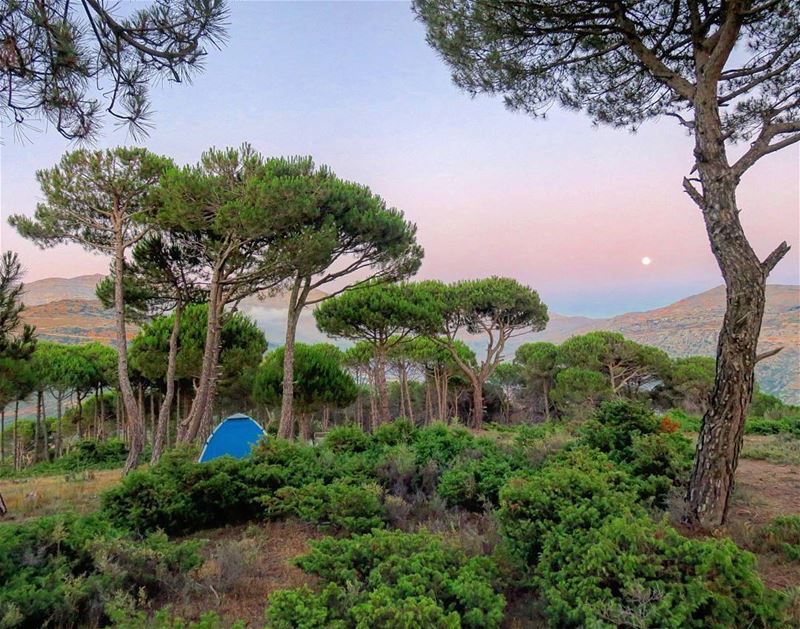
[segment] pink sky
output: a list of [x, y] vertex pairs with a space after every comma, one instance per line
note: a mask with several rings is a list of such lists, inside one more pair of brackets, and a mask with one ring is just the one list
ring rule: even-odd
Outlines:
[[[553, 111], [546, 121], [507, 112], [498, 99], [471, 99], [451, 85], [446, 68], [425, 43], [423, 30], [403, 3], [236, 3], [233, 8], [230, 46], [208, 58], [207, 71], [190, 86], [155, 87], [156, 129], [144, 144], [181, 162], [194, 162], [207, 146], [236, 145], [247, 139], [265, 154], [310, 154], [344, 177], [367, 184], [416, 222], [427, 254], [420, 276], [451, 280], [496, 274], [511, 276], [535, 287], [556, 312], [603, 315], [658, 306], [721, 284], [699, 211], [681, 190], [681, 180], [691, 167], [691, 141], [671, 119], [647, 123], [637, 134], [594, 126], [580, 114]], [[775, 283], [800, 283], [800, 153], [797, 146], [766, 158], [743, 179], [739, 195], [743, 223], [757, 252], [763, 257], [783, 239], [793, 248], [770, 278]], [[29, 133], [27, 143], [5, 128], [0, 153], [0, 208], [4, 220], [12, 212], [32, 213], [39, 197], [34, 170], [52, 166], [70, 146], [53, 132]], [[108, 262], [74, 247], [59, 247], [42, 252], [18, 237], [4, 221], [0, 230], [2, 249], [18, 250], [28, 270], [28, 279], [105, 272]], [[99, 146], [130, 143], [124, 132], [108, 130]], [[643, 255], [654, 260], [648, 268], [640, 264]]]

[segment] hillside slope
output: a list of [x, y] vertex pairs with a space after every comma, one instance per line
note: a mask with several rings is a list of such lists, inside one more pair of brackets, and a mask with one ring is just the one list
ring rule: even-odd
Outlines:
[[[725, 294], [721, 286], [658, 309], [628, 313], [605, 319], [595, 319], [551, 313], [550, 323], [545, 331], [515, 338], [505, 353], [509, 359], [520, 344], [538, 339], [559, 343], [573, 335], [595, 330], [618, 331], [639, 342], [660, 347], [675, 357], [698, 354], [714, 356], [718, 331], [724, 314]], [[77, 342], [92, 340], [111, 343], [113, 336], [113, 317], [111, 312], [104, 310], [94, 296], [94, 287], [102, 275], [89, 275], [70, 279], [52, 278], [26, 284], [25, 302], [29, 307], [25, 313], [25, 320], [36, 325], [42, 338], [64, 342]], [[767, 306], [762, 328], [760, 347], [762, 351], [780, 346], [784, 348], [779, 354], [761, 363], [757, 369], [758, 380], [764, 390], [777, 394], [787, 402], [800, 403], [800, 286], [770, 285], [767, 290]], [[255, 319], [264, 331], [271, 348], [281, 345], [285, 334], [286, 299], [284, 295], [245, 299], [240, 308]], [[298, 327], [298, 340], [305, 342], [329, 340], [316, 329], [312, 313], [308, 310], [302, 314]], [[465, 339], [480, 351], [482, 339]]]
[[[549, 326], [541, 333], [516, 339], [517, 344], [531, 340], [546, 340], [558, 343], [573, 335], [595, 330], [617, 331], [638, 342], [656, 346], [676, 357], [691, 355], [715, 355], [717, 338], [725, 311], [725, 292], [722, 286], [657, 309], [641, 312], [628, 313], [607, 319], [593, 319], [588, 321], [582, 317], [569, 317], [575, 325], [569, 326], [562, 316], [558, 327]], [[763, 322], [759, 347], [761, 351], [779, 347], [784, 348], [779, 354], [760, 363], [757, 369], [758, 381], [764, 390], [780, 395], [787, 402], [800, 403], [800, 286], [768, 285], [767, 290], [767, 305]]]

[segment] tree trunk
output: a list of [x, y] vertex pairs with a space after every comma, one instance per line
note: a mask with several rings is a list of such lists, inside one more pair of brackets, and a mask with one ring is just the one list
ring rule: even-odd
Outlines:
[[99, 415], [98, 438], [105, 440], [106, 432], [105, 420], [106, 420], [105, 412], [104, 397], [104, 387], [100, 385], [99, 390]]
[[427, 424], [430, 425], [433, 420], [433, 406], [431, 388], [431, 383], [429, 377], [426, 380], [426, 406]]
[[3, 406], [0, 410], [0, 464], [5, 463], [5, 407]]
[[95, 384], [94, 391], [94, 395], [93, 430], [93, 437], [99, 440], [99, 396], [98, 392], [99, 388], [97, 384]]
[[15, 400], [14, 420], [13, 431], [13, 446], [14, 466], [14, 470], [17, 471], [19, 470], [20, 464], [18, 436], [18, 422], [19, 400]]
[[36, 419], [34, 429], [34, 464], [40, 460], [40, 444], [41, 422], [41, 401], [42, 395], [41, 391], [37, 391], [36, 398]]
[[378, 422], [376, 427], [388, 423], [390, 419], [389, 397], [386, 376], [386, 351], [385, 347], [378, 345], [375, 349], [375, 356], [376, 360], [375, 371], [375, 380], [378, 397]]
[[62, 453], [62, 395], [60, 392], [56, 398], [57, 423], [56, 446], [56, 454], [59, 458]]
[[369, 430], [372, 431], [378, 426], [378, 411], [377, 392], [375, 378], [375, 370], [373, 365], [368, 374], [368, 380], [370, 404], [370, 418]]
[[683, 182], [693, 199], [701, 207], [711, 245], [726, 284], [726, 310], [717, 346], [716, 378], [710, 405], [703, 418], [687, 497], [690, 522], [705, 528], [713, 528], [725, 523], [743, 438], [745, 420], [754, 385], [754, 369], [757, 362], [757, 346], [765, 304], [765, 288], [767, 275], [788, 250], [785, 243], [761, 263], [747, 240], [740, 222], [736, 199], [737, 178], [727, 163], [714, 90], [708, 89], [707, 93], [699, 93], [695, 107], [696, 118], [695, 153], [702, 186], [702, 196], [696, 191], [692, 192], [688, 181]]
[[[159, 461], [167, 442], [169, 422], [175, 388], [175, 378], [177, 362], [178, 345], [182, 314], [182, 304], [178, 303], [175, 309], [173, 325], [170, 335], [166, 376], [166, 392], [160, 408], [156, 426], [154, 429], [151, 465]], [[178, 393], [178, 408], [180, 405], [180, 398]]]
[[296, 328], [302, 308], [299, 303], [301, 278], [297, 277], [293, 285], [289, 301], [284, 349], [282, 395], [281, 412], [278, 433], [278, 437], [287, 438], [292, 431], [292, 425], [294, 420], [293, 413], [294, 358]]
[[79, 438], [83, 438], [82, 427], [82, 397], [79, 392], [77, 395], [76, 393], [77, 403], [77, 420], [78, 426]]
[[310, 419], [309, 414], [305, 412], [300, 412], [298, 418], [299, 437], [302, 442], [307, 443], [311, 440], [311, 423]]
[[440, 411], [441, 420], [449, 423], [448, 400], [448, 391], [450, 375], [446, 369], [441, 375], [441, 385], [440, 402], [441, 406]]
[[473, 428], [477, 429], [481, 428], [484, 416], [483, 398], [482, 383], [478, 380], [472, 380], [473, 396], [473, 416], [472, 418]]
[[219, 285], [220, 274], [218, 269], [214, 269], [211, 280], [209, 295], [207, 327], [202, 366], [200, 377], [195, 396], [188, 414], [184, 417], [179, 426], [178, 440], [182, 442], [190, 442], [195, 439], [208, 413], [209, 407], [213, 402], [211, 390], [212, 386], [213, 373], [217, 368], [215, 357], [218, 357], [219, 343], [219, 319], [223, 307], [221, 289]]
[[404, 367], [404, 386], [406, 398], [406, 403], [409, 421], [413, 424], [415, 423], [414, 406], [411, 395], [407, 367]]
[[548, 422], [551, 419], [550, 414], [550, 404], [549, 399], [548, 384], [546, 380], [543, 380], [543, 396], [544, 404], [545, 418]]
[[130, 435], [130, 447], [123, 473], [127, 474], [136, 467], [144, 445], [143, 427], [129, 377], [124, 293], [123, 279], [124, 275], [124, 246], [121, 222], [116, 229], [116, 246], [114, 263], [115, 291], [116, 340], [118, 361], [118, 378], [123, 402], [128, 420], [128, 428]]

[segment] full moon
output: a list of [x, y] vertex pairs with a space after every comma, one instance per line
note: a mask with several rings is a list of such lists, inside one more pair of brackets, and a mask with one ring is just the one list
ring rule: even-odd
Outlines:
[[641, 264], [647, 266], [651, 264], [651, 258], [646, 256], [641, 259]]

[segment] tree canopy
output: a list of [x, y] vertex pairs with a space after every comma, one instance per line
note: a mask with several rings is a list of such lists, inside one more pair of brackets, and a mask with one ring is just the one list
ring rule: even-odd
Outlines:
[[96, 136], [104, 113], [108, 112], [116, 121], [127, 125], [135, 137], [147, 129], [149, 110], [148, 86], [156, 80], [185, 81], [200, 67], [208, 46], [218, 47], [224, 40], [227, 11], [225, 0], [160, 0], [127, 13], [101, 0], [86, 0], [80, 3], [63, 0], [14, 0], [4, 3], [0, 11], [0, 89], [4, 95], [1, 111], [10, 122], [25, 123], [31, 117], [44, 119], [67, 139], [91, 139]]
[[[342, 368], [341, 353], [333, 346], [324, 343], [311, 345], [297, 342], [295, 360], [295, 393], [297, 406], [304, 413], [312, 412], [326, 406], [337, 408], [345, 407], [355, 400], [357, 393], [357, 387], [351, 375]], [[253, 383], [253, 396], [255, 401], [274, 408], [280, 405], [283, 389], [283, 347], [279, 347], [267, 354], [258, 369]]]

